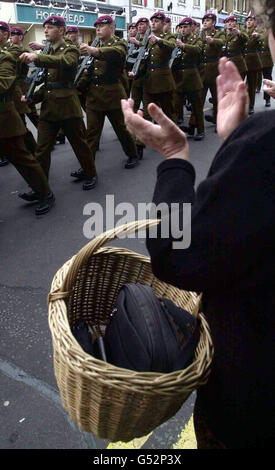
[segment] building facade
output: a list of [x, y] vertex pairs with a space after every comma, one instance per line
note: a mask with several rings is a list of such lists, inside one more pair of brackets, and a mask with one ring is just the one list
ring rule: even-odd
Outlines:
[[61, 15], [65, 18], [67, 25], [78, 25], [80, 32], [80, 40], [84, 42], [90, 42], [94, 39], [95, 33], [93, 25], [98, 16], [106, 14], [111, 14], [116, 20], [116, 35], [127, 37], [127, 27], [130, 22], [136, 20], [140, 17], [145, 17], [149, 18], [157, 11], [162, 11], [171, 18], [173, 32], [178, 23], [186, 16], [190, 16], [200, 22], [206, 10], [205, 0], [109, 0], [96, 2], [87, 0], [10, 0], [8, 1], [0, 1], [0, 20], [8, 22], [12, 26], [20, 26], [25, 30], [29, 30], [24, 40], [25, 44], [31, 41], [37, 41], [41, 42], [44, 38], [43, 21], [52, 14]]
[[233, 14], [237, 16], [241, 25], [245, 25], [245, 19], [249, 12], [253, 11], [253, 0], [206, 0], [205, 5], [206, 11], [210, 11], [214, 12], [217, 16], [217, 26], [223, 27], [224, 19], [231, 14]]

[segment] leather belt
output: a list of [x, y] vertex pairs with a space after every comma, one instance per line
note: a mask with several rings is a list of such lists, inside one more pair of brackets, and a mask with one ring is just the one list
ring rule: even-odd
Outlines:
[[242, 57], [242, 56], [241, 52], [237, 53], [233, 53], [227, 52], [225, 54], [226, 57]]
[[103, 85], [110, 85], [117, 84], [119, 81], [119, 79], [110, 78], [96, 77], [98, 78], [93, 77], [91, 81], [92, 83], [92, 84], [100, 86]]
[[212, 63], [220, 61], [218, 60], [220, 59], [216, 57], [214, 58], [206, 58], [202, 59], [202, 63]]
[[60, 89], [64, 88], [66, 89], [70, 89], [74, 88], [74, 83], [72, 82], [47, 82], [45, 85], [45, 89], [48, 90]]
[[184, 65], [176, 66], [175, 65], [175, 70], [188, 70], [197, 68], [199, 66], [196, 64], [182, 64]]
[[4, 103], [13, 101], [13, 99], [12, 95], [8, 94], [4, 94], [0, 95], [0, 103]]

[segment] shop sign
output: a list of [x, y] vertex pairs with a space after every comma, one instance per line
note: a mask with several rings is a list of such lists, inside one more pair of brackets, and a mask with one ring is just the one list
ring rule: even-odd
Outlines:
[[[96, 13], [78, 11], [67, 9], [65, 15], [63, 9], [50, 8], [44, 7], [43, 8], [17, 4], [16, 6], [17, 20], [18, 23], [41, 24], [51, 15], [63, 16], [65, 20], [67, 25], [72, 25], [82, 27], [92, 27], [98, 16]], [[125, 30], [125, 17], [116, 17], [116, 29], [121, 30]]]

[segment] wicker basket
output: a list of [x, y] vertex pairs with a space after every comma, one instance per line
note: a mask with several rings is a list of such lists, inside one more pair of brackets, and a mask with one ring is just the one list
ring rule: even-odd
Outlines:
[[[52, 335], [54, 358], [54, 370], [63, 405], [72, 419], [82, 430], [112, 441], [126, 441], [145, 435], [170, 418], [177, 412], [193, 390], [206, 383], [210, 370], [213, 353], [213, 347], [208, 325], [204, 316], [199, 311], [200, 298], [196, 294], [180, 290], [157, 279], [152, 273], [149, 258], [124, 248], [108, 247], [101, 248], [106, 242], [118, 237], [123, 232], [136, 231], [157, 223], [149, 220], [130, 223], [104, 233], [90, 242], [60, 268], [54, 277], [48, 298], [49, 310], [49, 324]], [[84, 352], [72, 334], [71, 329], [79, 319], [87, 321], [93, 328], [96, 336], [104, 335], [104, 331], [111, 318], [112, 307], [121, 286], [128, 282], [145, 284], [152, 287], [156, 295], [166, 297], [195, 315], [199, 315], [201, 334], [194, 361], [188, 368], [167, 374], [159, 373], [142, 373], [120, 368], [96, 359]]]

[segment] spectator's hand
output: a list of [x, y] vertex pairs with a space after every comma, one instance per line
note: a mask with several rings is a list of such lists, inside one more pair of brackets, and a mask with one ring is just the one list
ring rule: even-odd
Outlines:
[[128, 74], [129, 77], [132, 78], [134, 77], [134, 73], [131, 71], [129, 71]]
[[138, 113], [134, 113], [133, 108], [134, 103], [132, 99], [121, 100], [126, 126], [130, 133], [135, 135], [145, 144], [164, 155], [165, 158], [179, 158], [189, 160], [189, 146], [185, 135], [163, 112], [160, 108], [153, 103], [150, 103], [148, 107], [148, 111], [153, 120], [154, 120], [159, 124], [153, 124], [152, 122], [145, 120], [142, 116], [142, 111], [138, 111]]
[[29, 46], [32, 50], [40, 50], [44, 49], [45, 45], [42, 43], [35, 42], [31, 42], [30, 41]]
[[27, 102], [27, 100], [24, 94], [23, 96], [22, 94], [21, 98], [21, 102]]
[[275, 82], [267, 79], [263, 79], [264, 86], [263, 88], [264, 92], [265, 92], [271, 96], [271, 97], [275, 99]]
[[242, 79], [236, 67], [231, 60], [229, 61], [224, 57], [219, 60], [219, 70], [220, 74], [217, 78], [218, 106], [217, 125], [217, 131], [220, 138], [224, 141], [245, 118], [248, 114], [248, 110], [249, 100], [246, 85]]

